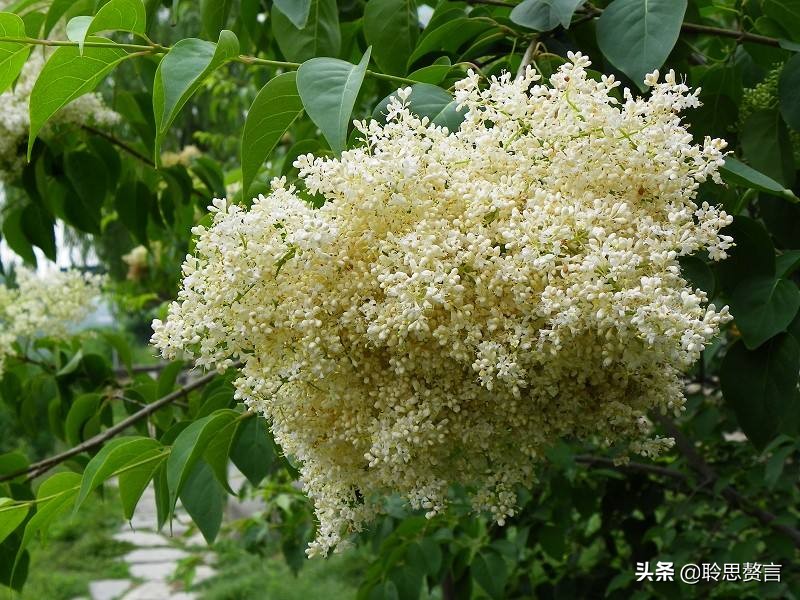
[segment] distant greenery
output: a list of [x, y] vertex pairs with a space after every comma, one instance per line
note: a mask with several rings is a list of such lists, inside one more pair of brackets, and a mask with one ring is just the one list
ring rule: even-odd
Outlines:
[[31, 545], [31, 560], [29, 577], [21, 595], [21, 600], [69, 600], [81, 596], [87, 596], [89, 582], [94, 580], [124, 578], [128, 577], [127, 565], [120, 557], [134, 548], [130, 543], [115, 540], [112, 536], [119, 529], [123, 522], [119, 515], [119, 498], [113, 488], [105, 491], [105, 499], [95, 494], [87, 503], [86, 510], [81, 510], [70, 518], [61, 519], [55, 522], [49, 531], [46, 541], [38, 541]]

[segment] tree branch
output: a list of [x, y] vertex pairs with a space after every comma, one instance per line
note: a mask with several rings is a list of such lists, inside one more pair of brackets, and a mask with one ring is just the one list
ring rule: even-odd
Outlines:
[[[790, 538], [799, 549], [800, 547], [800, 530], [793, 527], [776, 522], [778, 517], [774, 514], [760, 508], [730, 485], [726, 485], [721, 491], [723, 497], [743, 512], [758, 519], [762, 524], [767, 525]], [[713, 484], [719, 480], [719, 476], [697, 451], [692, 443], [676, 426], [672, 421], [665, 417], [656, 414], [655, 419], [675, 440], [677, 448], [687, 461], [688, 465], [704, 478], [707, 484]]]
[[[75, 456], [98, 447], [119, 434], [129, 427], [146, 418], [161, 408], [187, 395], [191, 392], [204, 386], [220, 374], [216, 372], [210, 372], [194, 381], [144, 407], [142, 409], [111, 427], [76, 446], [64, 452], [30, 465], [26, 468], [0, 477], [0, 482], [9, 481], [25, 475], [32, 479], [48, 471], [54, 467]], [[237, 368], [242, 365], [238, 363], [231, 368]]]

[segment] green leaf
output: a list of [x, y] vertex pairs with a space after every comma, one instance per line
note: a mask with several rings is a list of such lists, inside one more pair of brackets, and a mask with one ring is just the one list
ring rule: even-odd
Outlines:
[[286, 132], [303, 112], [303, 103], [297, 90], [296, 72], [287, 72], [272, 79], [260, 90], [249, 110], [244, 125], [241, 144], [241, 161], [243, 181], [243, 197], [247, 199], [253, 181], [264, 162]]
[[[228, 480], [228, 467], [230, 454], [234, 438], [239, 428], [241, 421], [237, 419], [227, 424], [221, 428], [208, 445], [203, 456], [204, 461], [210, 466], [217, 480], [228, 493], [234, 494], [234, 492], [230, 487]], [[209, 400], [220, 394], [215, 393]], [[231, 394], [227, 394], [229, 398]]]
[[442, 51], [448, 54], [454, 54], [463, 44], [484, 32], [492, 28], [491, 24], [483, 20], [464, 18], [458, 18], [447, 22], [425, 34], [410, 57], [407, 64], [409, 68], [421, 58], [427, 54], [433, 52]]
[[83, 350], [78, 350], [70, 359], [56, 374], [56, 376], [63, 376], [68, 375], [74, 372], [79, 367], [80, 363], [83, 358]]
[[800, 291], [793, 282], [768, 276], [748, 279], [741, 282], [734, 290], [730, 299], [731, 312], [740, 331], [744, 342], [748, 349], [755, 349], [778, 333], [785, 331], [794, 318], [800, 308]]
[[733, 408], [740, 426], [752, 443], [760, 450], [779, 432], [782, 421], [794, 402], [800, 368], [800, 346], [792, 335], [783, 334], [774, 338], [756, 350], [748, 350], [743, 343], [736, 343], [728, 351], [723, 361], [720, 372], [721, 386], [725, 400]]
[[[0, 94], [6, 91], [18, 77], [31, 51], [30, 46], [14, 43], [0, 41]], [[21, 18], [15, 14], [5, 13], [0, 13], [0, 38], [26, 37], [25, 25]]]
[[53, 1], [48, 10], [45, 21], [44, 37], [47, 38], [60, 19], [72, 8], [75, 3], [75, 0], [53, 0]]
[[182, 361], [178, 360], [179, 361], [174, 361], [165, 366], [159, 375], [158, 380], [156, 393], [157, 397], [164, 397], [174, 390], [178, 376], [183, 370], [186, 364]]
[[239, 54], [239, 42], [235, 34], [227, 30], [222, 30], [217, 44], [193, 38], [184, 39], [177, 42], [160, 62], [155, 75], [153, 90], [153, 100], [156, 128], [156, 138], [155, 153], [156, 159], [160, 164], [160, 148], [166, 133], [179, 112], [189, 99], [202, 84], [208, 76], [221, 66]]
[[161, 448], [161, 443], [153, 438], [135, 436], [116, 438], [107, 444], [90, 460], [85, 469], [81, 481], [80, 490], [75, 505], [75, 511], [84, 503], [90, 492], [116, 473], [115, 472], [140, 460], [142, 456], [156, 448]]
[[193, 467], [202, 456], [210, 442], [223, 427], [239, 416], [233, 410], [223, 410], [193, 422], [178, 435], [173, 444], [171, 452], [166, 464], [166, 474], [169, 493], [169, 511], [174, 510], [177, 499]]
[[338, 8], [335, 0], [311, 0], [307, 21], [304, 27], [297, 27], [292, 21], [279, 7], [279, 2], [274, 3], [271, 14], [273, 34], [283, 55], [288, 61], [302, 62], [317, 57], [335, 57], [339, 55], [341, 47], [341, 34], [339, 26]]
[[274, 459], [274, 453], [272, 440], [266, 420], [261, 417], [251, 417], [240, 424], [231, 448], [230, 457], [236, 466], [254, 486], [258, 485], [266, 476]]
[[167, 453], [162, 448], [158, 447], [145, 452], [138, 458], [139, 465], [128, 469], [119, 475], [118, 480], [119, 492], [124, 514], [127, 520], [132, 519], [136, 507], [143, 493], [159, 467], [163, 464], [167, 457]]
[[22, 223], [22, 217], [24, 209], [18, 208], [7, 213], [3, 220], [2, 228], [3, 236], [8, 246], [28, 264], [35, 266], [37, 261], [32, 244], [24, 233]]
[[345, 148], [347, 139], [347, 131], [354, 105], [363, 81], [370, 55], [369, 47], [357, 66], [345, 61], [329, 58], [314, 58], [302, 64], [297, 73], [297, 88], [307, 114], [320, 129], [334, 152], [339, 155]]
[[[64, 162], [64, 169], [68, 180], [77, 194], [77, 198], [73, 197], [67, 200], [66, 206], [68, 221], [74, 226], [95, 234], [100, 233], [101, 212], [109, 187], [109, 180], [104, 162], [91, 152], [82, 151], [67, 153]], [[80, 213], [80, 221], [76, 221], [72, 216], [75, 211]], [[74, 206], [76, 201], [79, 206]]]
[[110, 0], [100, 8], [93, 17], [85, 16], [74, 17], [67, 25], [67, 35], [70, 40], [78, 42], [81, 52], [86, 36], [96, 33], [110, 31], [124, 31], [144, 36], [146, 29], [146, 10], [142, 0]]
[[474, 578], [481, 587], [495, 600], [502, 600], [505, 596], [505, 585], [508, 577], [506, 564], [501, 556], [493, 552], [488, 552], [482, 551], [474, 559], [471, 566], [471, 570]]
[[800, 130], [800, 54], [794, 54], [784, 65], [780, 75], [779, 84], [779, 105], [781, 114], [789, 126], [795, 130]]
[[87, 421], [94, 417], [100, 404], [101, 399], [101, 395], [97, 393], [79, 395], [73, 402], [67, 414], [64, 426], [66, 440], [69, 444], [74, 446], [81, 442], [83, 438], [82, 433], [83, 428]]
[[148, 240], [147, 234], [148, 214], [153, 204], [153, 196], [148, 187], [140, 181], [128, 181], [119, 187], [114, 195], [114, 206], [121, 222], [135, 237], [141, 244], [147, 244]]
[[383, 72], [398, 75], [405, 75], [408, 60], [416, 45], [419, 35], [419, 26], [415, 0], [372, 0], [365, 5], [363, 21], [364, 34], [367, 42], [373, 49], [373, 60]]
[[[34, 140], [48, 120], [69, 103], [79, 97], [94, 90], [107, 74], [130, 55], [122, 49], [89, 47], [85, 49], [82, 55], [77, 47], [59, 47], [50, 57], [41, 72], [32, 90], [30, 104], [30, 128], [28, 148], [28, 159], [30, 160]], [[92, 41], [110, 42], [106, 38], [93, 38]]]
[[604, 11], [597, 23], [597, 41], [601, 51], [612, 64], [623, 72], [642, 89], [645, 75], [661, 67], [668, 57], [679, 37], [682, 21], [687, 8], [687, 0], [614, 0]]
[[195, 463], [184, 483], [180, 496], [182, 504], [209, 544], [215, 540], [221, 526], [225, 501], [225, 492], [215, 478], [211, 468], [202, 460]]
[[574, 11], [586, 0], [527, 0], [515, 6], [510, 15], [512, 22], [527, 28], [541, 32], [550, 31], [560, 25], [566, 29], [569, 28]]
[[[447, 127], [449, 131], [457, 131], [466, 114], [465, 108], [460, 111], [456, 109], [457, 104], [449, 92], [435, 85], [421, 83], [411, 86], [411, 93], [407, 101], [409, 109], [419, 117], [427, 117], [436, 125]], [[387, 108], [391, 98], [396, 97], [396, 92], [381, 101], [374, 110], [372, 118], [385, 122], [387, 114]]]
[[448, 75], [452, 68], [452, 64], [449, 58], [445, 56], [436, 59], [433, 64], [421, 68], [409, 74], [408, 78], [414, 81], [435, 85], [440, 84]]
[[681, 267], [682, 275], [693, 287], [698, 288], [706, 292], [709, 298], [713, 298], [715, 290], [715, 280], [713, 272], [707, 263], [698, 257], [693, 255], [679, 257], [679, 262]]
[[298, 29], [304, 29], [308, 21], [312, 2], [312, 0], [274, 0], [274, 6]]
[[204, 35], [214, 39], [225, 27], [229, 18], [232, 5], [232, 0], [201, 0], [201, 17]]
[[751, 114], [742, 125], [740, 131], [740, 140], [743, 155], [750, 165], [758, 171], [780, 183], [783, 187], [790, 188], [795, 180], [795, 171], [792, 145], [787, 128], [778, 110], [759, 110]]
[[19, 525], [24, 521], [27, 516], [30, 508], [26, 504], [18, 505], [13, 505], [14, 500], [10, 498], [0, 498], [0, 544], [12, 533], [16, 530]]
[[776, 273], [778, 277], [787, 277], [793, 274], [800, 266], [800, 250], [791, 250], [783, 253], [775, 258], [776, 264]]
[[55, 224], [53, 217], [37, 205], [31, 204], [23, 209], [20, 220], [20, 224], [25, 237], [34, 245], [40, 248], [48, 259], [55, 261], [57, 252], [55, 234], [54, 228]]
[[66, 472], [61, 472], [53, 475], [42, 483], [39, 487], [36, 494], [37, 500], [37, 509], [35, 514], [27, 523], [24, 530], [23, 538], [17, 553], [14, 570], [19, 567], [21, 555], [36, 534], [45, 531], [50, 524], [60, 515], [66, 511], [77, 493], [81, 477], [78, 473]]
[[725, 164], [720, 170], [720, 174], [723, 180], [728, 183], [759, 191], [768, 192], [782, 197], [793, 202], [800, 202], [800, 200], [791, 190], [786, 188], [775, 180], [754, 169], [735, 158], [729, 156], [725, 160]]

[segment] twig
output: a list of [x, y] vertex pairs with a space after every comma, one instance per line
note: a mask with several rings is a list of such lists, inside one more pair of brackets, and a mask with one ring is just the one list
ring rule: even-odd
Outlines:
[[122, 149], [132, 156], [151, 167], [154, 167], [154, 161], [134, 148], [127, 143], [103, 131], [88, 125], [82, 125], [81, 128], [88, 132], [103, 138], [110, 143]]
[[[800, 530], [793, 527], [776, 522], [778, 518], [775, 514], [762, 509], [731, 486], [727, 485], [721, 491], [722, 496], [745, 513], [757, 518], [762, 524], [767, 525], [790, 538], [799, 549], [800, 547]], [[697, 451], [691, 441], [676, 427], [674, 423], [665, 417], [656, 415], [655, 419], [675, 440], [677, 448], [685, 458], [690, 467], [696, 471], [706, 480], [706, 484], [712, 484], [719, 480], [719, 476]]]
[[516, 74], [516, 79], [521, 79], [525, 74], [526, 69], [532, 62], [539, 42], [538, 40], [538, 36], [533, 36], [523, 55]]
[[633, 471], [667, 477], [678, 480], [685, 481], [689, 479], [687, 475], [677, 470], [666, 467], [636, 462], [629, 462], [621, 464], [616, 464], [612, 459], [587, 455], [579, 455], [574, 457], [576, 462], [590, 466], [594, 466], [607, 467], [619, 470]]
[[[204, 386], [218, 376], [218, 372], [211, 372], [148, 405], [115, 425], [72, 448], [66, 451], [33, 464], [24, 469], [1, 476], [0, 482], [8, 481], [24, 475], [32, 479], [48, 471], [59, 464], [77, 455], [100, 446], [110, 439], [121, 433], [126, 429], [144, 419], [161, 408], [187, 395], [191, 392]], [[231, 367], [236, 368], [242, 365], [238, 363]]]

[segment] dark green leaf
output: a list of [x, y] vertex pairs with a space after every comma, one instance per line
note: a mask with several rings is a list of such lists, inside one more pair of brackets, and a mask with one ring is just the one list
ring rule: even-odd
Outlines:
[[643, 90], [645, 75], [661, 67], [667, 59], [679, 36], [682, 22], [687, 6], [687, 0], [614, 0], [604, 11], [597, 23], [597, 41], [600, 49], [610, 62], [624, 73]]
[[274, 4], [271, 14], [272, 20], [272, 30], [282, 54], [290, 61], [301, 62], [317, 57], [338, 57], [341, 47], [341, 35], [339, 27], [338, 8], [335, 0], [311, 0], [307, 21], [304, 27], [298, 27], [279, 8], [278, 2]]
[[247, 198], [253, 181], [264, 162], [286, 132], [303, 112], [303, 104], [297, 89], [296, 72], [288, 72], [271, 79], [257, 95], [247, 115], [242, 135], [241, 150], [241, 161], [243, 181], [243, 197]]
[[[428, 117], [432, 123], [446, 127], [450, 131], [457, 131], [465, 116], [467, 109], [456, 110], [457, 103], [447, 91], [437, 86], [424, 83], [420, 83], [411, 86], [411, 94], [407, 101], [410, 110], [419, 117]], [[396, 97], [396, 92], [382, 100], [374, 109], [373, 118], [385, 122], [387, 114], [387, 107], [391, 98]]]
[[231, 410], [223, 410], [193, 422], [180, 433], [176, 438], [166, 464], [166, 471], [169, 494], [169, 511], [174, 510], [177, 499], [190, 473], [194, 466], [202, 456], [210, 442], [222, 428], [238, 417], [237, 413]]
[[743, 155], [750, 165], [755, 169], [778, 182], [786, 188], [791, 188], [795, 178], [795, 172], [792, 145], [789, 137], [789, 133], [778, 110], [760, 110], [752, 113], [742, 125], [740, 137]]
[[499, 600], [505, 599], [505, 587], [508, 575], [505, 562], [501, 556], [493, 552], [481, 551], [474, 559], [471, 566], [471, 570], [475, 580], [489, 595], [492, 599]]
[[720, 173], [724, 181], [728, 183], [759, 191], [768, 192], [780, 196], [793, 202], [800, 202], [791, 190], [786, 188], [771, 178], [765, 175], [734, 158], [729, 156], [725, 161], [725, 165], [720, 169]]
[[[296, 28], [301, 30], [305, 28], [308, 21], [312, 4], [312, 0], [274, 0], [274, 5]], [[314, 8], [318, 10], [318, 4]]]
[[125, 518], [130, 520], [133, 516], [136, 507], [144, 491], [160, 466], [165, 462], [167, 454], [162, 448], [158, 447], [142, 453], [135, 462], [141, 463], [134, 467], [129, 466], [118, 478], [119, 492]]
[[761, 449], [778, 433], [784, 416], [790, 409], [791, 403], [795, 401], [795, 395], [800, 369], [800, 346], [792, 335], [783, 334], [774, 338], [756, 350], [748, 350], [743, 343], [736, 343], [727, 352], [720, 371], [721, 385], [726, 402], [733, 408], [740, 426], [746, 435], [757, 448]]
[[216, 37], [225, 27], [229, 18], [232, 5], [232, 0], [201, 0], [201, 16], [204, 35], [212, 39]]
[[779, 83], [779, 93], [780, 111], [787, 124], [795, 130], [800, 130], [800, 54], [794, 54], [785, 64], [781, 72]]
[[25, 504], [13, 504], [14, 500], [10, 498], [0, 498], [0, 545], [12, 533], [16, 530], [19, 525], [24, 521], [28, 514], [29, 510], [29, 506]]
[[239, 43], [237, 37], [230, 31], [222, 30], [217, 44], [193, 38], [183, 39], [176, 43], [161, 61], [156, 72], [153, 90], [153, 100], [156, 128], [156, 139], [155, 156], [160, 162], [160, 150], [162, 142], [169, 128], [179, 112], [189, 99], [212, 72], [239, 54]]
[[85, 469], [81, 480], [80, 489], [75, 505], [76, 510], [84, 503], [90, 492], [100, 485], [122, 468], [129, 466], [140, 461], [142, 456], [161, 446], [160, 442], [152, 438], [144, 437], [121, 437], [113, 440], [107, 444], [90, 460]]
[[510, 17], [513, 22], [524, 27], [542, 32], [554, 29], [559, 25], [565, 28], [569, 28], [572, 16], [578, 7], [583, 4], [584, 0], [526, 0], [512, 9]]
[[416, 45], [419, 34], [419, 27], [415, 0], [372, 0], [365, 5], [363, 20], [364, 34], [368, 44], [373, 48], [372, 58], [383, 72], [403, 76], [406, 72], [407, 62]]
[[239, 425], [230, 453], [231, 459], [236, 466], [247, 478], [254, 485], [258, 485], [269, 472], [271, 464], [274, 459], [274, 453], [272, 439], [266, 421], [261, 417], [251, 417]]
[[734, 290], [730, 299], [731, 311], [748, 349], [755, 349], [778, 333], [785, 331], [787, 326], [791, 323], [800, 307], [800, 291], [793, 282], [768, 276], [743, 280]]
[[209, 544], [215, 540], [221, 525], [225, 500], [225, 492], [215, 478], [211, 468], [202, 460], [195, 463], [186, 479], [180, 494], [182, 504]]
[[96, 413], [100, 404], [101, 399], [101, 395], [96, 393], [79, 395], [73, 402], [67, 415], [64, 426], [66, 440], [71, 445], [76, 445], [83, 440], [82, 433], [83, 427]]
[[314, 58], [302, 64], [298, 70], [296, 82], [298, 91], [308, 115], [320, 129], [334, 152], [339, 154], [346, 148], [347, 132], [355, 102], [362, 84], [370, 55], [369, 48], [357, 65], [333, 58]]

